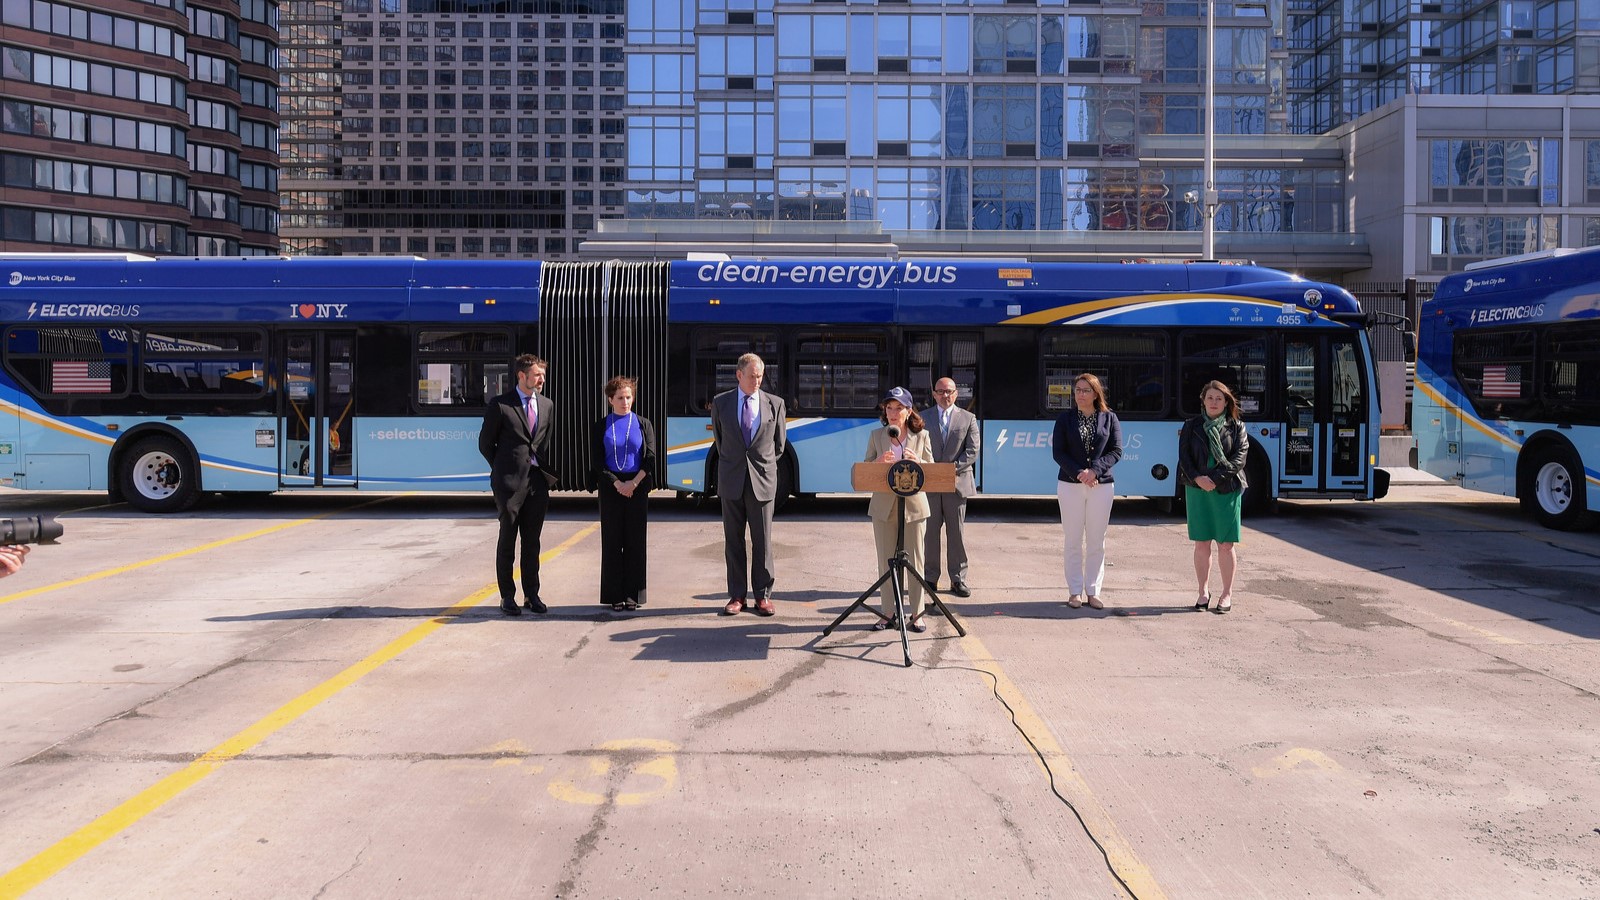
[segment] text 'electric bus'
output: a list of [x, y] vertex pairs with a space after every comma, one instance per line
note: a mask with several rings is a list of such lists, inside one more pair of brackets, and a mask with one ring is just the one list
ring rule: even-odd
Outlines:
[[1052, 422], [1070, 403], [1075, 374], [1096, 372], [1123, 424], [1125, 455], [1118, 471], [1119, 494], [1174, 499], [1178, 426], [1198, 410], [1201, 385], [1218, 378], [1235, 390], [1252, 439], [1246, 504], [1259, 509], [1278, 496], [1375, 499], [1387, 493], [1388, 475], [1375, 467], [1379, 424], [1374, 372], [1361, 309], [1347, 291], [1264, 268], [1215, 264], [1052, 264], [863, 260], [557, 263], [366, 258], [226, 259], [78, 259], [63, 257], [0, 260], [0, 483], [26, 489], [104, 489], [149, 512], [185, 509], [201, 491], [357, 490], [487, 490], [487, 471], [475, 444], [485, 400], [508, 388], [510, 358], [533, 351], [550, 360], [548, 391], [556, 404], [558, 489], [583, 489], [589, 468], [588, 425], [607, 410], [600, 388], [612, 374], [637, 376], [640, 413], [666, 424], [662, 484], [687, 494], [715, 493], [709, 405], [714, 394], [733, 387], [737, 357], [753, 350], [766, 360], [766, 388], [783, 396], [791, 415], [781, 494], [846, 491], [885, 389], [899, 383], [930, 406], [933, 382], [949, 375], [981, 423], [980, 490], [992, 494], [1053, 495]]
[[1542, 525], [1565, 530], [1591, 525], [1600, 511], [1600, 247], [1581, 251], [1561, 250], [1476, 264], [1441, 281], [1434, 296], [1421, 307], [1413, 417], [1419, 468], [1471, 489], [1515, 497]]

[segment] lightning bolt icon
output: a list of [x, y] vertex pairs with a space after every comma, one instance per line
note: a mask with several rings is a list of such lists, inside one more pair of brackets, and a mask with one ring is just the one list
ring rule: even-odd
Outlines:
[[1004, 447], [1008, 434], [1007, 429], [1002, 428], [997, 438], [996, 449], [997, 452]]

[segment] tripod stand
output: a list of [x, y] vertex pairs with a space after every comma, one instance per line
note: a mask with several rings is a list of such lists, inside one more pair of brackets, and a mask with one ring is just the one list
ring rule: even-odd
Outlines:
[[905, 496], [897, 493], [896, 506], [898, 525], [895, 553], [886, 562], [886, 568], [877, 580], [821, 633], [827, 636], [889, 581], [904, 657], [904, 667], [912, 667], [910, 653], [904, 602], [908, 574], [922, 586], [929, 600], [962, 637], [967, 633], [944, 604], [932, 586], [910, 564], [904, 548], [905, 532]]

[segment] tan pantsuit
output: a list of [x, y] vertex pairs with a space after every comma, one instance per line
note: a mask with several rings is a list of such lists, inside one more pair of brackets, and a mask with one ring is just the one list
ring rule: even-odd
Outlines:
[[[879, 575], [886, 567], [886, 561], [895, 554], [899, 525], [897, 495], [887, 492], [872, 494], [869, 507], [874, 532], [877, 569]], [[904, 546], [911, 572], [921, 573], [924, 560], [925, 527], [929, 512], [928, 495], [920, 493], [905, 499], [905, 521]], [[927, 431], [911, 434], [904, 444], [904, 457], [927, 465], [933, 462], [931, 444]], [[920, 583], [908, 575], [904, 600], [906, 613], [914, 618], [923, 612], [924, 593]], [[864, 462], [878, 462], [891, 445], [886, 428], [880, 427], [871, 433]], [[880, 592], [883, 615], [889, 617], [894, 615], [893, 587], [886, 581]]]

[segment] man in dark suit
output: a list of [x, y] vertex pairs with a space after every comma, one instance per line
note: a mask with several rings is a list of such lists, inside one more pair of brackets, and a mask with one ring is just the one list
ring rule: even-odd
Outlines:
[[544, 614], [548, 609], [540, 599], [539, 576], [540, 537], [549, 502], [549, 490], [556, 477], [553, 471], [542, 464], [551, 451], [553, 431], [553, 402], [539, 393], [545, 381], [547, 362], [531, 354], [523, 354], [514, 359], [515, 389], [495, 397], [488, 405], [479, 437], [479, 450], [491, 467], [490, 478], [499, 518], [496, 570], [503, 614], [519, 616], [512, 568], [520, 535], [522, 557], [522, 579], [528, 611]]
[[947, 377], [937, 380], [934, 389], [935, 405], [921, 413], [930, 437], [935, 463], [955, 463], [957, 475], [956, 492], [928, 494], [930, 512], [925, 535], [924, 560], [924, 577], [930, 584], [937, 585], [941, 569], [940, 530], [946, 531], [948, 548], [948, 567], [952, 580], [952, 593], [959, 597], [969, 597], [971, 593], [968, 583], [968, 560], [964, 540], [964, 521], [968, 498], [975, 495], [974, 467], [979, 453], [978, 425], [973, 414], [957, 405], [958, 390], [954, 381]]
[[[777, 491], [779, 461], [786, 449], [785, 404], [780, 397], [760, 390], [765, 368], [763, 360], [752, 352], [740, 357], [737, 370], [738, 388], [714, 396], [712, 403], [714, 445], [718, 454], [717, 487], [722, 506], [729, 600], [722, 611], [725, 616], [739, 613], [753, 596], [756, 614], [769, 617], [776, 613], [771, 598], [774, 565], [770, 539], [773, 509]], [[747, 581], [745, 531], [749, 527], [750, 551]]]

